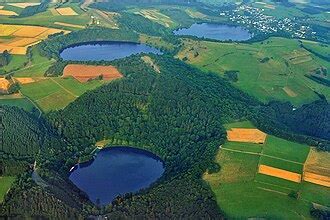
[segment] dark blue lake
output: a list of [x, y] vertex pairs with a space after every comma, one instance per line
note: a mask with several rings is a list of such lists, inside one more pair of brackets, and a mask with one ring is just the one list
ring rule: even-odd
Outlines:
[[127, 57], [134, 54], [144, 53], [148, 53], [161, 54], [161, 51], [148, 45], [144, 44], [129, 42], [123, 42], [111, 41], [109, 42], [93, 42], [74, 45], [70, 47], [66, 48], [60, 53], [60, 57], [64, 60], [81, 61], [100, 61], [102, 60], [109, 61], [122, 58]]
[[176, 35], [188, 35], [195, 36], [201, 38], [213, 39], [218, 40], [225, 40], [242, 41], [250, 39], [253, 35], [247, 30], [242, 27], [229, 25], [210, 23], [202, 23], [198, 24], [196, 23], [191, 26], [192, 27], [179, 29], [174, 31], [175, 36]]
[[96, 204], [98, 199], [101, 205], [110, 204], [116, 196], [131, 192], [133, 193], [148, 187], [160, 177], [161, 177], [164, 171], [164, 166], [162, 161], [152, 153], [134, 148], [124, 147], [114, 147], [112, 148], [107, 148], [100, 151], [92, 162], [76, 165], [75, 169], [70, 174], [69, 179], [79, 188], [87, 194], [92, 202]]

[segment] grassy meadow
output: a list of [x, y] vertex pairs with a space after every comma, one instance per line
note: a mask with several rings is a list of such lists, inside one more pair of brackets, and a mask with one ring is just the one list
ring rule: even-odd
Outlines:
[[[283, 179], [258, 173], [258, 166], [262, 164], [302, 174], [303, 170], [303, 165], [307, 157], [310, 150], [308, 146], [288, 141], [267, 134], [266, 142], [263, 144], [258, 144], [235, 142], [227, 142], [220, 148], [215, 160], [221, 167], [220, 172], [211, 174], [205, 173], [203, 178], [210, 186], [216, 197], [217, 202], [229, 219], [265, 218], [270, 219], [313, 219], [310, 215], [310, 209], [314, 203], [325, 206], [329, 206], [330, 193], [327, 187], [322, 186], [303, 181], [300, 183], [293, 182]], [[248, 121], [244, 121], [225, 125], [226, 129], [235, 128], [254, 128], [252, 124]], [[287, 195], [292, 192], [297, 192], [299, 196], [297, 200]]]
[[244, 91], [264, 102], [275, 100], [289, 101], [298, 106], [319, 99], [314, 90], [324, 95], [329, 99], [330, 97], [330, 88], [326, 86], [313, 81], [304, 76], [317, 68], [322, 67], [330, 68], [330, 63], [316, 56], [304, 49], [300, 47], [300, 43], [296, 40], [281, 38], [271, 38], [264, 41], [250, 44], [242, 43], [226, 43], [185, 40], [183, 49], [178, 53], [178, 57], [206, 72], [214, 72], [223, 77], [226, 71], [238, 71], [238, 81], [232, 83]]
[[4, 197], [12, 184], [14, 182], [15, 178], [16, 177], [6, 176], [0, 176], [0, 204], [3, 201]]

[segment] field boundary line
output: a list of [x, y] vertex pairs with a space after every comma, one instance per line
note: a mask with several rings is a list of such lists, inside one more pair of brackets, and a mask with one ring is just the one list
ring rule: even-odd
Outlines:
[[286, 193], [274, 190], [261, 187], [257, 187], [257, 188], [262, 190], [276, 193], [287, 196], [289, 194], [286, 194]]
[[254, 155], [263, 156], [271, 158], [280, 160], [293, 163], [301, 165], [304, 165], [304, 163], [302, 163], [294, 161], [281, 158], [265, 154], [261, 153], [250, 152], [246, 151], [237, 150], [226, 148], [221, 148], [228, 151], [229, 151], [248, 154]]
[[20, 92], [21, 96], [26, 98], [38, 109], [39, 113], [38, 119], [39, 118], [40, 118], [42, 114], [42, 111], [37, 104], [33, 101], [32, 102], [32, 98], [31, 100], [28, 96], [25, 96], [19, 89], [19, 94]]
[[264, 184], [274, 186], [285, 189], [290, 190], [292, 190], [292, 188], [290, 188], [278, 185], [265, 182], [256, 180], [253, 181], [257, 183]]
[[64, 90], [76, 98], [80, 97], [76, 95], [67, 89], [52, 78], [50, 76], [50, 79]]

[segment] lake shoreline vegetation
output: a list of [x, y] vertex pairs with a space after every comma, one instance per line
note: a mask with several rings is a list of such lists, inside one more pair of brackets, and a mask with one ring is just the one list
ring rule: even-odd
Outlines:
[[[215, 5], [193, 1], [189, 3], [180, 0], [159, 2], [142, 0], [134, 3], [131, 7], [125, 7], [132, 0], [112, 0], [113, 5], [106, 2], [93, 3], [86, 8], [80, 2], [56, 3], [56, 8], [50, 1], [43, 1], [40, 5], [27, 7], [17, 19], [18, 24], [25, 19], [42, 16], [57, 8], [72, 7], [77, 13], [74, 23], [78, 23], [82, 13], [95, 16], [105, 12], [107, 21], [114, 16], [119, 28], [115, 29], [98, 25], [94, 20], [83, 29], [76, 29], [70, 33], [57, 33], [28, 48], [26, 55], [16, 55], [5, 52], [0, 55], [0, 74], [14, 82], [18, 78], [32, 78], [35, 84], [19, 84], [13, 95], [32, 103], [3, 105], [0, 98], [0, 133], [2, 140], [0, 151], [0, 183], [6, 187], [0, 187], [0, 217], [27, 218], [80, 219], [101, 217], [112, 219], [152, 218], [169, 219], [231, 219], [233, 213], [228, 214], [219, 204], [218, 191], [204, 179], [205, 173], [217, 175], [223, 171], [222, 161], [217, 161], [220, 147], [228, 145], [227, 136], [228, 126], [235, 122], [243, 126], [254, 127], [276, 138], [315, 148], [320, 152], [330, 152], [330, 108], [328, 87], [315, 79], [312, 84], [308, 81], [301, 81], [316, 93], [313, 97], [296, 105], [285, 99], [262, 100], [236, 85], [241, 83], [242, 69], [223, 69], [223, 77], [205, 66], [200, 67], [179, 56], [185, 47], [185, 41], [198, 42], [199, 51], [190, 51], [198, 61], [201, 53], [211, 51], [199, 43], [212, 43], [228, 47], [243, 47], [242, 54], [258, 59], [259, 65], [285, 68], [287, 72], [297, 71], [299, 65], [311, 69], [303, 75], [307, 80], [315, 75], [313, 71], [321, 71], [322, 79], [328, 80], [329, 58], [326, 52], [328, 43], [317, 36], [307, 37], [312, 43], [307, 43], [287, 32], [263, 33], [218, 15], [227, 11], [236, 10], [241, 6], [236, 4]], [[118, 196], [108, 205], [93, 204], [85, 193], [69, 180], [69, 175], [77, 164], [91, 163], [97, 153], [104, 149], [122, 146], [131, 146], [153, 154], [163, 162], [165, 170], [162, 176], [148, 188]], [[141, 53], [110, 61], [65, 61], [59, 54], [68, 47], [101, 42], [123, 42], [142, 43], [158, 49], [164, 54]], [[254, 35], [249, 39], [241, 42], [229, 40], [222, 41], [191, 36], [174, 36], [174, 30], [205, 22], [241, 26]], [[86, 83], [96, 83], [85, 89], [70, 90], [77, 85], [62, 78], [64, 68], [70, 64], [114, 66], [124, 77], [104, 83], [101, 76]], [[254, 51], [252, 47], [271, 41], [273, 37], [295, 41], [302, 51], [295, 48], [291, 54], [287, 54], [287, 63], [281, 63], [271, 55], [259, 54], [265, 51]], [[306, 206], [311, 212], [305, 217], [323, 219], [330, 214], [326, 209], [308, 202]], [[39, 104], [45, 97], [54, 96], [53, 101], [62, 99], [58, 91], [65, 91], [69, 94], [65, 104], [58, 107]], [[62, 90], [51, 90], [43, 96], [30, 96], [41, 91], [36, 89], [39, 82], [42, 89], [55, 87]], [[284, 90], [294, 97], [298, 88]], [[293, 191], [289, 193], [292, 198], [300, 196], [293, 186]], [[269, 50], [277, 56], [281, 56], [270, 45]], [[291, 7], [279, 2], [276, 7]], [[144, 62], [146, 55], [152, 63]], [[324, 189], [320, 188], [323, 196], [327, 195]], [[273, 217], [267, 215], [250, 217]], [[230, 51], [222, 56], [230, 56]], [[10, 22], [5, 18], [4, 23]]]

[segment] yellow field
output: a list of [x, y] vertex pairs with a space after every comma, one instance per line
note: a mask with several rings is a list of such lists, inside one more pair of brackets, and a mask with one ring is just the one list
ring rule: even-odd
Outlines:
[[67, 16], [78, 15], [73, 9], [69, 7], [64, 7], [66, 8], [57, 8], [56, 10], [59, 14], [63, 16]]
[[21, 84], [27, 84], [35, 82], [35, 79], [33, 78], [15, 78], [13, 79]]
[[[27, 48], [39, 42], [44, 39], [46, 39], [49, 35], [61, 32], [64, 30], [59, 29], [44, 27], [35, 26], [17, 25], [8, 25], [0, 24], [0, 36], [12, 36], [13, 38], [7, 41], [0, 42], [0, 52], [6, 50], [13, 54], [17, 54], [22, 55], [26, 54]], [[69, 33], [69, 31], [64, 31], [64, 33]]]
[[7, 92], [8, 89], [10, 85], [10, 83], [7, 79], [3, 78], [0, 78], [0, 92]]
[[256, 143], [260, 143], [260, 144], [264, 143], [267, 135], [263, 132], [257, 129], [239, 128], [232, 128], [232, 129], [227, 131], [227, 137], [228, 141], [241, 142]]
[[300, 174], [288, 171], [276, 168], [264, 165], [260, 165], [259, 168], [258, 172], [262, 174], [271, 176], [287, 180], [299, 183], [301, 182], [301, 176]]
[[0, 15], [9, 16], [16, 16], [19, 15], [15, 12], [7, 10], [0, 9]]
[[330, 187], [330, 177], [322, 175], [320, 175], [308, 172], [304, 172], [303, 179], [305, 181], [310, 182], [315, 184], [324, 186], [329, 187]]
[[54, 22], [54, 24], [63, 26], [68, 27], [81, 28], [85, 28], [85, 26], [72, 24], [60, 22]]
[[17, 39], [12, 41], [6, 44], [9, 46], [18, 47], [24, 47], [28, 45], [30, 45], [34, 43], [39, 42], [39, 39], [33, 38], [17, 38]]
[[41, 4], [39, 3], [9, 3], [7, 4], [15, 7], [24, 8], [25, 8], [29, 6], [33, 6]]
[[289, 95], [291, 97], [295, 97], [298, 95], [288, 87], [287, 86], [282, 89], [287, 93], [285, 94]]
[[304, 181], [305, 181], [320, 185], [330, 187], [330, 153], [328, 152], [317, 151], [315, 148], [311, 148], [311, 149], [304, 166], [304, 173], [303, 177]]

